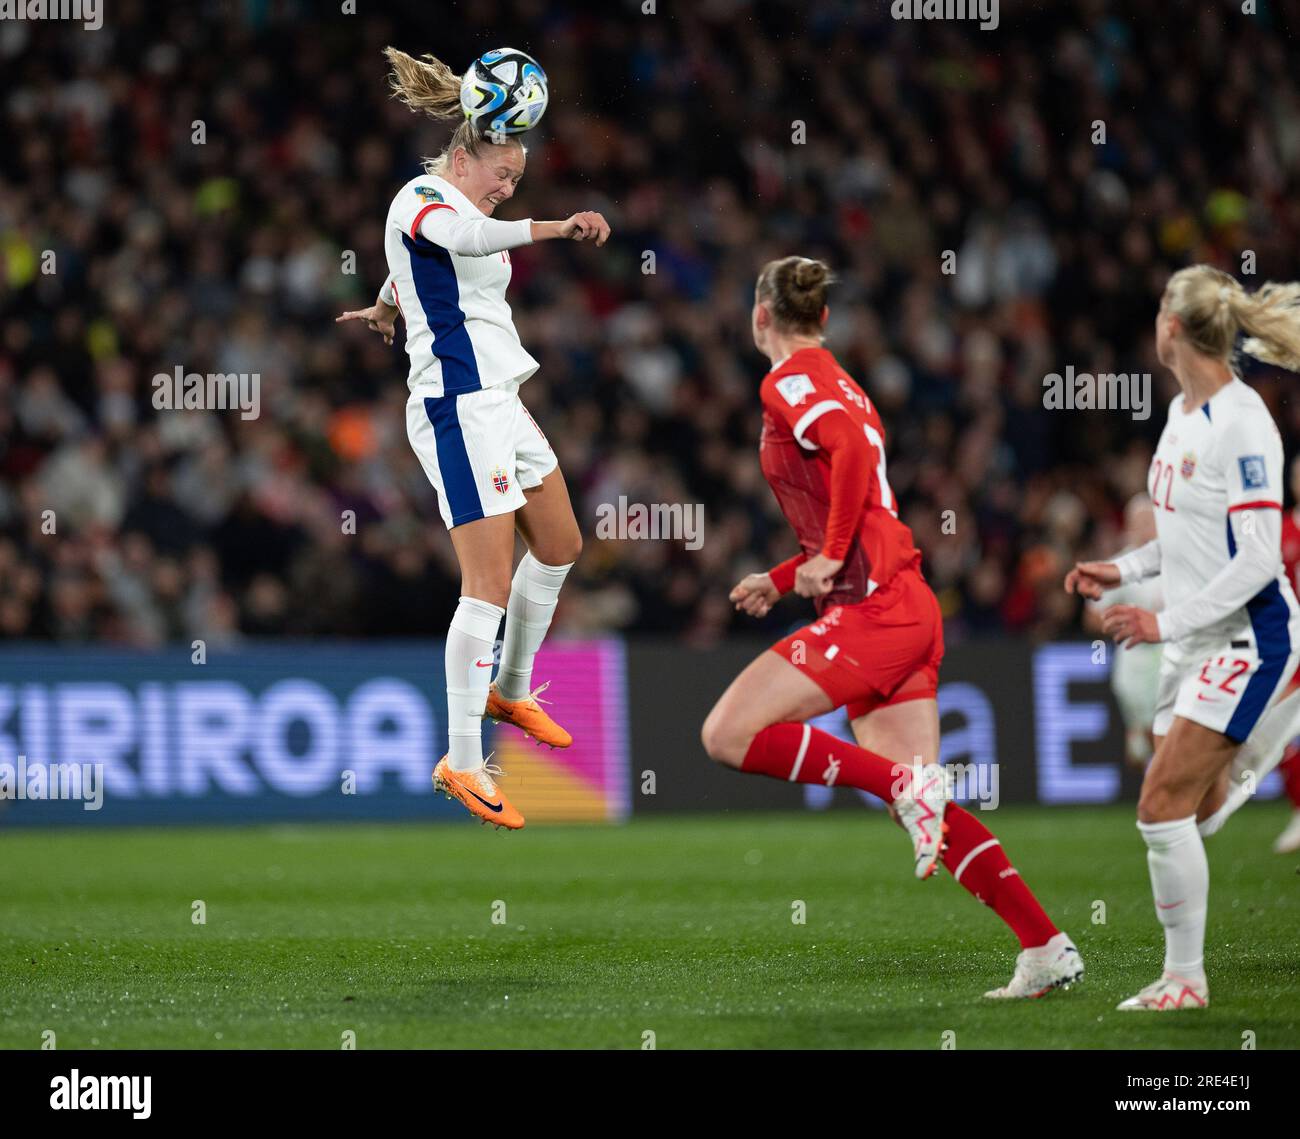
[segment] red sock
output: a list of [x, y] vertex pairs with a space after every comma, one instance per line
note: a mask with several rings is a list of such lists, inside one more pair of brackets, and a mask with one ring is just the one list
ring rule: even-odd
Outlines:
[[1282, 773], [1286, 795], [1295, 809], [1300, 810], [1300, 750], [1293, 745], [1287, 749], [1287, 755], [1280, 764], [1279, 769]]
[[[767, 726], [752, 740], [740, 770], [795, 782], [853, 786], [867, 791], [892, 803], [909, 784], [911, 768], [858, 747], [807, 724], [784, 723]], [[1016, 935], [1024, 948], [1043, 945], [1059, 932], [1007, 858], [998, 840], [971, 814], [953, 803], [945, 814], [949, 829], [943, 862], [961, 885], [978, 899], [991, 907]]]
[[828, 786], [843, 785], [865, 790], [887, 802], [893, 802], [910, 784], [911, 768], [866, 750], [807, 724], [787, 722], [768, 726], [755, 736], [744, 758], [741, 770], [799, 783], [818, 783]]
[[959, 883], [979, 900], [992, 908], [1017, 936], [1023, 948], [1041, 946], [1059, 932], [1006, 856], [998, 839], [971, 814], [956, 804], [950, 804], [946, 816], [948, 827], [947, 846], [942, 856], [943, 862]]

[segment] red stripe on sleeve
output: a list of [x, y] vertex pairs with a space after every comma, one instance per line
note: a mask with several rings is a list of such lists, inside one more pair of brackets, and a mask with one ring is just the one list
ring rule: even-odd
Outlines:
[[1236, 511], [1248, 509], [1281, 509], [1281, 504], [1277, 502], [1265, 501], [1261, 500], [1242, 503], [1237, 504], [1229, 507], [1229, 513]]
[[424, 206], [416, 215], [411, 228], [410, 235], [413, 241], [417, 238], [420, 224], [426, 215], [431, 211], [437, 209], [450, 209], [455, 212], [455, 208], [445, 203], [431, 203]]

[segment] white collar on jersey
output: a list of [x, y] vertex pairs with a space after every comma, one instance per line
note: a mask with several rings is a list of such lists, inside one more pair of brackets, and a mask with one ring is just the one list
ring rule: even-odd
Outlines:
[[[1196, 410], [1209, 417], [1208, 409], [1213, 400], [1234, 384], [1245, 384], [1239, 375], [1233, 372], [1229, 381], [1223, 385]], [[1184, 395], [1181, 390], [1175, 398], [1185, 404]], [[1189, 412], [1185, 410], [1181, 413], [1187, 416], [1196, 415], [1195, 411]]]

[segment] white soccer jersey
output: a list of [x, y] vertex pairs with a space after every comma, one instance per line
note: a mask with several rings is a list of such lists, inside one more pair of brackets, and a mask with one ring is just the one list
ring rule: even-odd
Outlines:
[[531, 219], [508, 222], [489, 218], [452, 184], [437, 175], [423, 174], [404, 185], [391, 204], [387, 218], [385, 248], [390, 275], [379, 296], [400, 309], [406, 325], [406, 347], [410, 360], [408, 386], [432, 397], [460, 394], [529, 378], [540, 365], [522, 346], [505, 295], [512, 273], [508, 249], [531, 242]]
[[[1281, 600], [1294, 607], [1295, 600], [1283, 570], [1280, 545], [1283, 450], [1280, 434], [1259, 394], [1236, 377], [1200, 409], [1186, 414], [1181, 394], [1174, 399], [1149, 472], [1148, 489], [1155, 509], [1159, 571], [1165, 599], [1160, 630], [1168, 641], [1223, 623], [1225, 629], [1248, 616], [1240, 611], [1261, 593], [1285, 592]], [[1240, 548], [1251, 560], [1227, 570]]]
[[1157, 539], [1115, 561], [1124, 584], [1160, 573], [1165, 607], [1157, 618], [1165, 660], [1156, 731], [1162, 735], [1173, 713], [1198, 721], [1241, 741], [1295, 668], [1300, 642], [1300, 606], [1284, 573], [1281, 554], [1282, 439], [1257, 392], [1235, 377], [1198, 410], [1184, 413], [1182, 394], [1174, 399], [1149, 471], [1148, 488], [1155, 511]]

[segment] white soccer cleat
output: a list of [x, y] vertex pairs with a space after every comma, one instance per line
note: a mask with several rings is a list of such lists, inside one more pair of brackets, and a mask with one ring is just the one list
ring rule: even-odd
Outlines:
[[1207, 1007], [1209, 1002], [1208, 986], [1204, 978], [1198, 980], [1182, 977], [1165, 971], [1159, 980], [1147, 986], [1131, 997], [1121, 1002], [1116, 1008], [1120, 1011], [1173, 1011], [1183, 1009]]
[[1037, 999], [1056, 989], [1067, 989], [1084, 976], [1084, 965], [1077, 949], [1064, 932], [1056, 935], [1042, 946], [1025, 949], [1018, 955], [1013, 976], [1007, 985], [984, 993], [987, 999]]
[[1275, 841], [1273, 845], [1273, 852], [1279, 854], [1289, 854], [1300, 850], [1300, 809], [1295, 809], [1288, 824]]
[[920, 768], [912, 768], [912, 782], [904, 793], [891, 804], [896, 819], [901, 823], [913, 840], [915, 873], [917, 878], [924, 880], [934, 873], [945, 845], [944, 838], [948, 828], [945, 817], [949, 799], [948, 772], [943, 766], [931, 763]]

